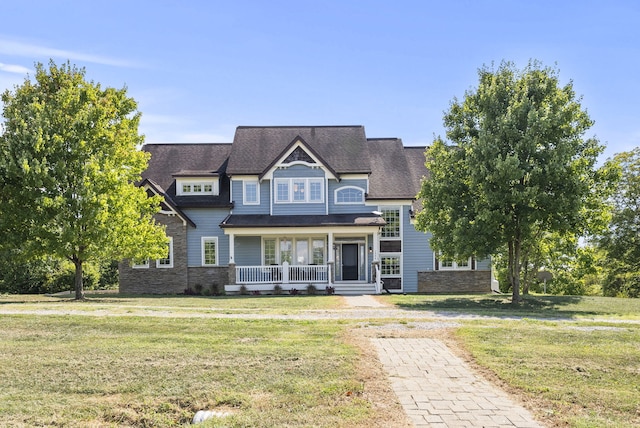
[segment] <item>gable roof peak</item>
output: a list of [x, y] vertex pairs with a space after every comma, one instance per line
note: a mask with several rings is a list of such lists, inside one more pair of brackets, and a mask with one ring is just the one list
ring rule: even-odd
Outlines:
[[263, 175], [291, 149], [297, 143], [304, 145], [305, 151], [337, 175], [348, 173], [369, 173], [370, 169], [364, 127], [360, 125], [352, 126], [241, 126], [237, 127], [227, 170], [229, 175]]

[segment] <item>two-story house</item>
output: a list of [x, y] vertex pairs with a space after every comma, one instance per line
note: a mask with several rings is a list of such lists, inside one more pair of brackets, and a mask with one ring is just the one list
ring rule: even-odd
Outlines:
[[123, 261], [120, 266], [120, 291], [124, 293], [181, 293], [188, 289], [215, 289], [235, 293], [242, 287], [248, 291], [271, 292], [276, 286], [285, 292], [294, 289], [304, 292], [310, 284], [322, 293], [329, 286], [337, 293], [414, 292], [489, 292], [491, 279], [489, 261], [471, 259], [463, 261], [441, 260], [429, 247], [430, 234], [414, 229], [413, 217], [420, 204], [415, 200], [422, 179], [428, 179], [423, 147], [406, 147], [396, 138], [367, 138], [363, 126], [314, 126], [237, 127], [233, 144], [147, 144], [142, 149], [152, 154], [141, 184], [151, 193], [162, 195], [165, 201], [156, 220], [166, 225], [170, 240], [166, 259], [151, 261]]

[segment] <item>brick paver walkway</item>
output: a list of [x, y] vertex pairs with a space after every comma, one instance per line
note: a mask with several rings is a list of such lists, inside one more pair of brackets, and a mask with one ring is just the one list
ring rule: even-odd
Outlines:
[[379, 357], [389, 375], [394, 390], [405, 410], [416, 427], [448, 428], [453, 427], [492, 427], [541, 428], [528, 411], [513, 401], [502, 390], [475, 375], [463, 361], [452, 353], [443, 343], [435, 339], [413, 338], [373, 338], [372, 341], [377, 349]]

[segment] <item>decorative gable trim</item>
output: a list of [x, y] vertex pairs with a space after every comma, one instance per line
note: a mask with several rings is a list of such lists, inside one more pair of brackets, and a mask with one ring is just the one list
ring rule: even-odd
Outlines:
[[283, 164], [292, 164], [301, 162], [307, 164], [316, 164], [316, 161], [300, 146], [295, 148], [283, 162]]
[[328, 179], [334, 179], [339, 180], [339, 176], [333, 168], [324, 161], [321, 156], [306, 143], [302, 137], [296, 136], [283, 151], [263, 172], [259, 177], [260, 181], [267, 179], [273, 179], [273, 174], [276, 169], [283, 166], [289, 166], [297, 164], [301, 164], [325, 170]]
[[156, 183], [149, 179], [144, 179], [140, 184], [146, 191], [164, 197], [160, 213], [167, 215], [176, 215], [182, 220], [184, 225], [189, 225], [196, 229], [196, 224], [181, 210], [177, 206], [166, 192]]

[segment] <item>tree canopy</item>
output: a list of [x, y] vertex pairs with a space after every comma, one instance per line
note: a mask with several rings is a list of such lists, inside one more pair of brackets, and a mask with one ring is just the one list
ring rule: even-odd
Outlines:
[[454, 99], [444, 117], [447, 140], [437, 137], [426, 153], [426, 165], [431, 175], [424, 181], [418, 197], [422, 200], [423, 208], [417, 217], [417, 227], [433, 233], [432, 246], [449, 258], [483, 257], [502, 252], [508, 261], [508, 278], [516, 304], [520, 299], [520, 271], [524, 246], [534, 241], [541, 231], [576, 234], [606, 223], [604, 199], [615, 176], [610, 169], [596, 169], [595, 164], [603, 148], [595, 138], [583, 138], [593, 123], [575, 95], [572, 82], [561, 87], [557, 71], [531, 61], [523, 70], [517, 70], [512, 63], [504, 62], [496, 69], [480, 68], [478, 89], [467, 91], [463, 100]]
[[153, 215], [160, 209], [160, 199], [148, 197], [145, 190], [134, 185], [147, 165], [148, 155], [138, 149], [144, 138], [137, 133], [140, 116], [135, 100], [127, 96], [126, 89], [103, 88], [98, 84], [85, 80], [85, 71], [67, 63], [57, 67], [51, 60], [48, 71], [42, 64], [36, 64], [35, 80], [25, 79], [24, 84], [2, 93], [4, 123], [0, 141], [0, 230], [5, 238], [1, 243], [26, 259], [42, 256], [49, 256], [73, 261], [76, 271], [75, 280], [76, 298], [83, 299], [82, 268], [84, 262], [128, 258], [162, 257], [166, 252], [167, 239], [163, 228], [154, 222]]
[[611, 162], [621, 168], [621, 179], [612, 198], [614, 208], [610, 226], [599, 241], [600, 247], [606, 251], [607, 257], [606, 269], [607, 273], [603, 289], [605, 295], [614, 296], [640, 297], [640, 147], [630, 151], [617, 154]]

